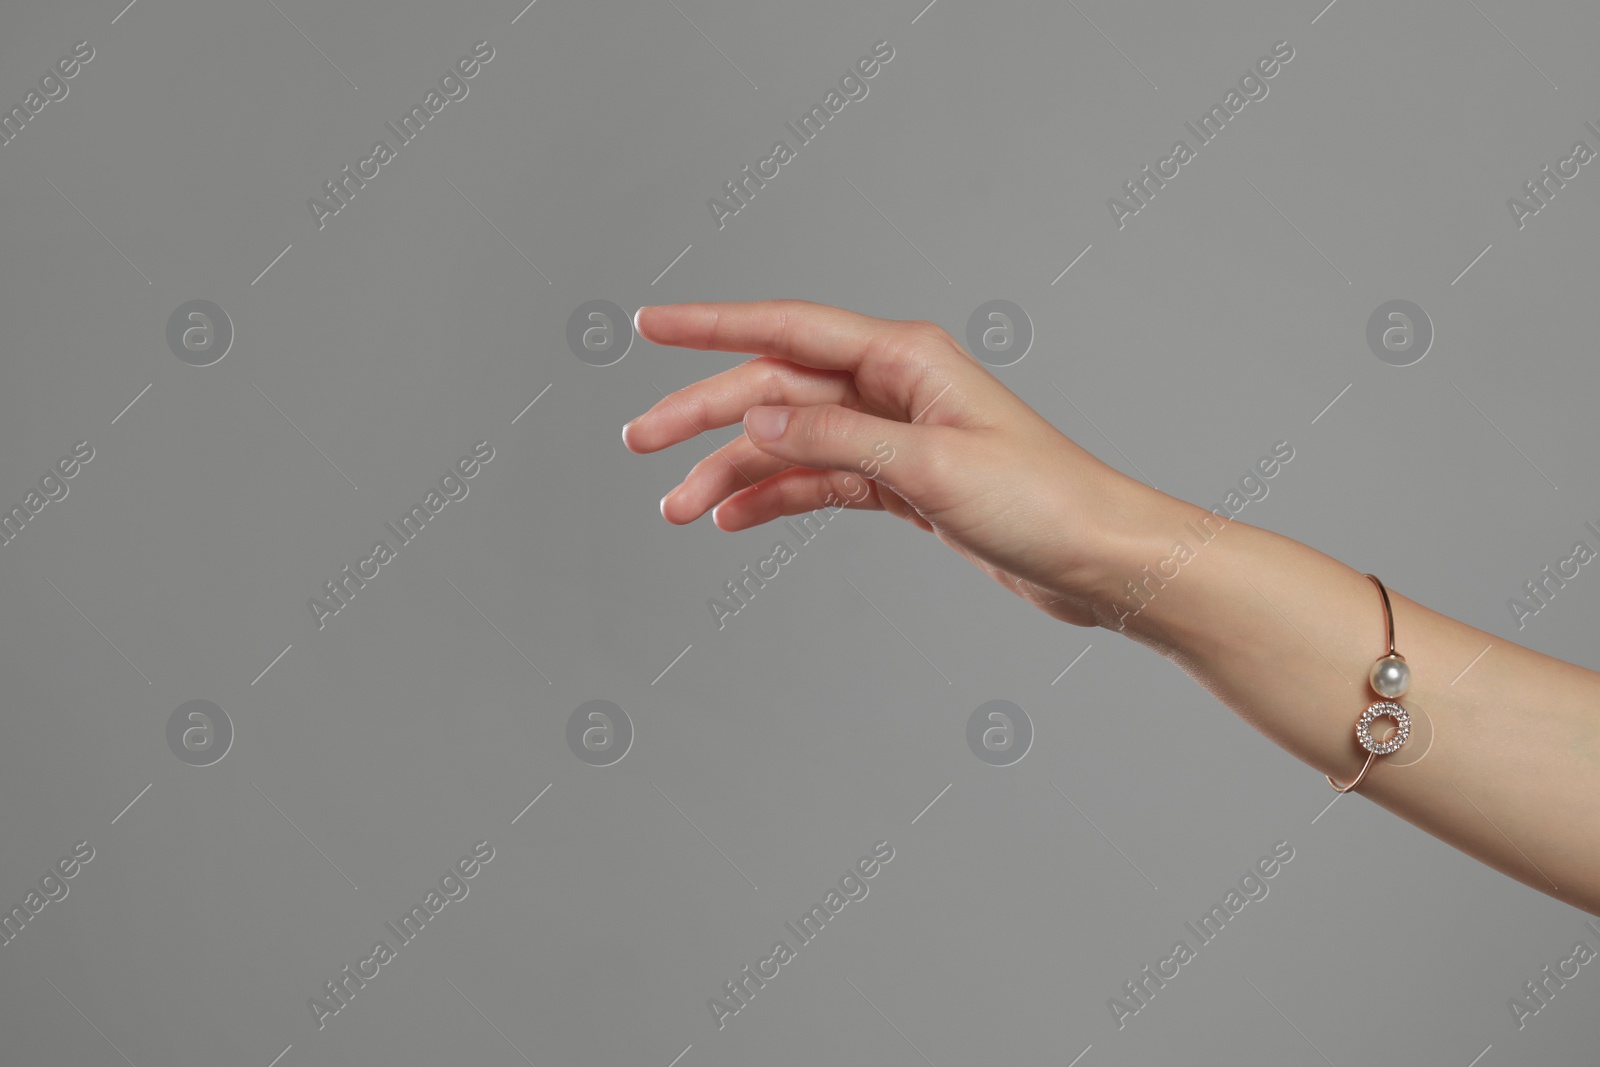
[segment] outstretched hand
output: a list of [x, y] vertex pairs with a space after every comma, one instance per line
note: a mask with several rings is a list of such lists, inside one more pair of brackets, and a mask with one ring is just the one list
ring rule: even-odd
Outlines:
[[730, 532], [831, 505], [884, 510], [934, 535], [1008, 589], [1064, 622], [1093, 626], [1120, 554], [1152, 528], [1151, 519], [1173, 499], [1111, 468], [1063, 435], [932, 322], [880, 319], [805, 300], [656, 305], [640, 309], [634, 322], [641, 336], [655, 344], [752, 354], [755, 358], [669, 394], [623, 428], [624, 443], [633, 452], [648, 453], [688, 440], [702, 431], [743, 421], [745, 433], [703, 458], [661, 502], [661, 515], [674, 524], [690, 523], [712, 508], [714, 523]]

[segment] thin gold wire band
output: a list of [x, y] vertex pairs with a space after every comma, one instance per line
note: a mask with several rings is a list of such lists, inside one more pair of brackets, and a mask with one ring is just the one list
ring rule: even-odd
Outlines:
[[1361, 770], [1353, 780], [1346, 786], [1341, 786], [1330, 776], [1325, 776], [1336, 792], [1342, 794], [1352, 791], [1362, 782], [1376, 757], [1375, 753], [1369, 752]]

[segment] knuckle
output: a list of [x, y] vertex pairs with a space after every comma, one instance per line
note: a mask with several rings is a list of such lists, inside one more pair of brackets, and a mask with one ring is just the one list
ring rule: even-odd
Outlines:
[[804, 427], [804, 435], [808, 443], [824, 448], [840, 441], [847, 440], [851, 413], [841, 407], [834, 405], [825, 405], [812, 409], [811, 415]]
[[778, 302], [777, 311], [777, 320], [773, 328], [773, 348], [785, 358], [794, 351], [794, 331], [803, 312], [804, 301], [793, 299], [786, 299]]
[[933, 344], [947, 346], [952, 340], [949, 334], [942, 326], [929, 320], [919, 319], [909, 321], [908, 333], [913, 344]]
[[712, 321], [707, 329], [708, 343], [714, 349], [719, 348], [726, 343], [726, 338], [728, 331], [728, 324], [724, 318], [720, 306], [712, 306]]
[[896, 362], [903, 365], [929, 369], [948, 359], [955, 346], [954, 340], [944, 328], [932, 321], [919, 319], [905, 321], [890, 342], [889, 351]]

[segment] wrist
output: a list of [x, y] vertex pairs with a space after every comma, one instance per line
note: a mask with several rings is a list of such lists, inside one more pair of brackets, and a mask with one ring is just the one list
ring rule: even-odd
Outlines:
[[1214, 543], [1233, 527], [1245, 525], [1132, 480], [1126, 492], [1111, 510], [1116, 520], [1105, 524], [1104, 539], [1086, 583], [1097, 626], [1159, 645], [1170, 643], [1162, 637], [1161, 622], [1167, 612], [1156, 609], [1158, 601], [1171, 583], [1183, 581], [1184, 573], [1208, 555], [1218, 554]]
[[[1120, 631], [1140, 601], [1131, 597], [1129, 588], [1148, 566], [1153, 569], [1170, 554], [1174, 534], [1190, 516], [1191, 506], [1132, 478], [1108, 469], [1103, 483], [1065, 503], [1071, 514], [1063, 517], [1065, 531], [1055, 569], [1060, 579], [1051, 585], [1071, 602], [1075, 622]], [[1093, 501], [1087, 508], [1079, 501]]]

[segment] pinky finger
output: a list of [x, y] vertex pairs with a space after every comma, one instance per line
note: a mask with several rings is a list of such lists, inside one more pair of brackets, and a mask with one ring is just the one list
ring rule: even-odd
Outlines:
[[828, 507], [847, 507], [862, 510], [884, 510], [876, 483], [855, 472], [792, 467], [767, 477], [753, 486], [735, 493], [724, 500], [712, 512], [713, 522], [723, 531], [731, 532], [750, 528], [784, 516], [813, 512]]

